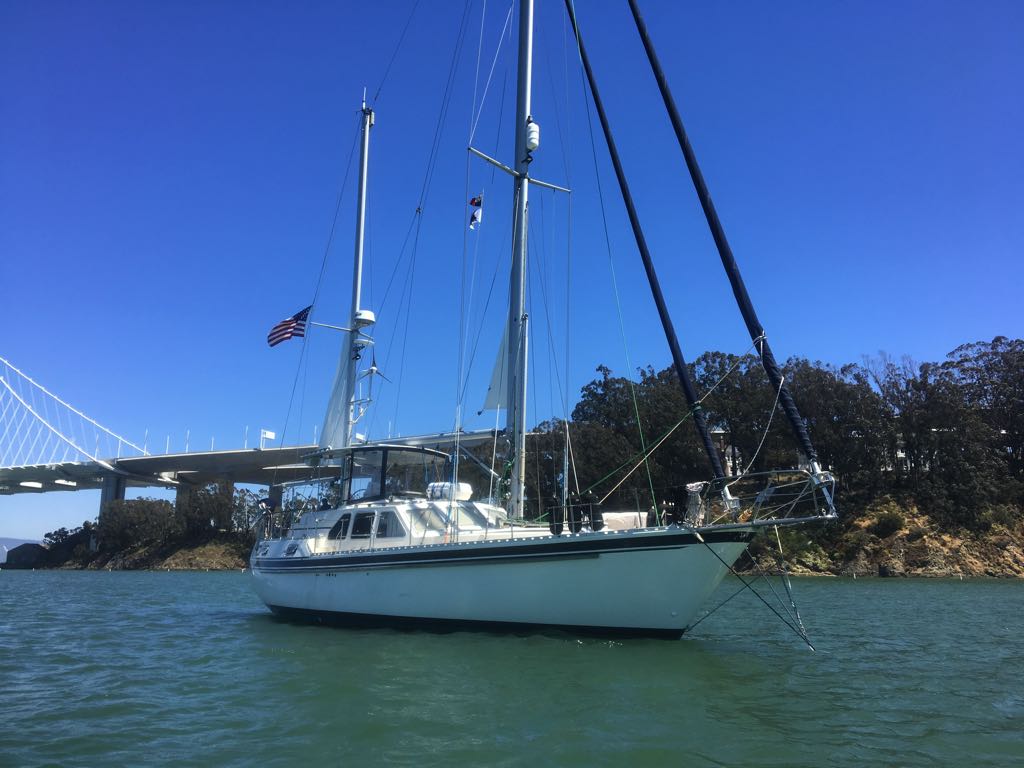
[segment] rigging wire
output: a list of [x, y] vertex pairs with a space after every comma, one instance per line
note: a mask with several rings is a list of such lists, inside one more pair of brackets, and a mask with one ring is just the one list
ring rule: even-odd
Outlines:
[[[558, 365], [558, 357], [556, 353], [552, 317], [549, 311], [550, 302], [547, 285], [551, 280], [546, 271], [551, 266], [553, 259], [544, 257], [544, 268], [536, 267], [541, 291], [544, 311], [549, 365], [555, 376], [548, 375], [549, 394], [549, 409], [554, 412], [556, 400], [552, 391], [552, 379], [557, 385], [558, 396], [557, 400], [562, 412], [561, 424], [564, 435], [563, 467], [562, 482], [558, 484], [558, 470], [555, 464], [555, 451], [551, 450], [552, 487], [561, 487], [560, 505], [563, 509], [567, 506], [570, 480], [568, 474], [568, 445], [569, 437], [568, 414], [568, 370], [564, 385]], [[540, 202], [540, 226], [542, 233], [549, 231], [553, 243], [548, 253], [554, 253], [554, 216], [549, 229], [545, 203], [546, 196], [542, 194], [539, 198]], [[557, 196], [552, 192], [551, 196], [553, 204], [557, 202]], [[567, 295], [569, 290], [568, 274], [566, 280]], [[571, 239], [571, 233], [567, 232], [567, 239]]]
[[[659, 438], [645, 456], [640, 453], [635, 454], [589, 487], [583, 493], [589, 492], [630, 464], [639, 459], [643, 462], [683, 423], [692, 416], [697, 406], [701, 405], [736, 369], [741, 363], [745, 355], [758, 343], [756, 339], [744, 354], [737, 357], [733, 364], [698, 400], [694, 408], [690, 408], [677, 423]], [[625, 478], [622, 479], [601, 501], [605, 500], [621, 485]], [[628, 472], [627, 477], [638, 469], [641, 464], [639, 463]]]
[[[495, 69], [510, 22], [514, 3], [510, 3], [502, 31], [499, 39], [480, 101], [479, 105], [476, 104], [476, 83], [474, 89], [473, 112], [475, 116], [472, 120], [469, 135], [469, 146], [473, 142], [478, 124], [483, 112], [483, 107], [487, 97]], [[481, 31], [480, 48], [482, 51], [483, 16], [481, 22]], [[479, 50], [478, 52], [477, 68], [479, 72]], [[483, 13], [486, 14], [486, 1]]]
[[[352, 160], [360, 133], [358, 128], [354, 134], [352, 144], [345, 166], [345, 170], [341, 184], [339, 188], [332, 220], [322, 258], [321, 265], [315, 285], [313, 299], [311, 303], [310, 319], [315, 315], [317, 302], [322, 285], [328, 258], [336, 230], [340, 209], [352, 166]], [[303, 340], [290, 395], [285, 418], [285, 426], [282, 430], [279, 447], [283, 447], [294, 402], [296, 390], [304, 361], [307, 357], [308, 336], [303, 336]], [[272, 475], [272, 481], [276, 481], [277, 469]], [[360, 111], [360, 122], [356, 124], [361, 127], [361, 120], [362, 112]]]
[[[565, 445], [566, 463], [571, 464], [573, 480], [577, 495], [581, 492], [573, 454], [569, 415], [569, 392], [571, 333], [570, 311], [571, 303], [572, 269], [572, 237], [573, 215], [573, 198], [570, 193], [567, 205], [567, 228], [566, 265], [566, 308], [565, 331], [565, 353], [564, 366], [566, 373], [566, 379], [563, 397], [563, 406], [565, 434]], [[563, 482], [568, 485], [568, 476]]]
[[[565, 436], [565, 454], [566, 464], [570, 463], [571, 449], [570, 425], [568, 417], [571, 335], [572, 218], [572, 192], [568, 194], [566, 238], [565, 354], [564, 367], [566, 374], [564, 390], [560, 390]], [[571, 158], [566, 148], [566, 134], [568, 133], [571, 113], [569, 109], [568, 45], [567, 41], [565, 19], [563, 15], [562, 49], [563, 53], [563, 80], [565, 100], [565, 119], [566, 127], [563, 132], [562, 123], [558, 100], [553, 98], [554, 116], [561, 152], [567, 187], [572, 190]], [[554, 80], [553, 73], [555, 69], [551, 62], [550, 45], [544, 44], [543, 48], [547, 64], [546, 71], [552, 94], [558, 93]], [[567, 496], [569, 477], [563, 479], [563, 507], [567, 502]], [[540, 25], [540, 37], [546, 42], [546, 25]], [[577, 494], [580, 490], [577, 477], [575, 484]], [[568, 475], [567, 465], [564, 473]], [[573, 463], [573, 475], [576, 471]]]
[[492, 453], [490, 466], [488, 498], [492, 504], [499, 501], [494, 494], [494, 480], [496, 475], [495, 468], [497, 457], [497, 447], [501, 408], [499, 406], [495, 411], [495, 425], [493, 433]]
[[767, 424], [764, 432], [759, 443], [746, 468], [729, 484], [730, 486], [739, 480], [748, 473], [755, 462], [769, 434], [774, 416], [777, 411], [779, 402], [783, 389], [785, 380], [785, 376], [781, 376], [774, 403], [770, 412]]
[[[457, 360], [455, 385], [456, 407], [454, 423], [455, 443], [452, 459], [452, 473], [448, 512], [450, 520], [458, 483], [464, 402], [464, 391], [463, 380], [468, 340], [467, 325], [467, 312], [472, 303], [476, 279], [476, 272], [481, 237], [475, 238], [472, 261], [472, 271], [469, 277], [469, 288], [467, 297], [467, 271], [469, 227], [463, 225], [459, 296], [459, 327], [457, 341]], [[477, 100], [479, 89], [480, 67], [483, 49], [483, 41], [487, 12], [487, 2], [483, 0], [480, 18], [480, 26], [474, 74], [474, 83], [467, 142], [467, 147], [471, 145], [476, 122]], [[471, 155], [467, 150], [465, 161], [464, 187], [463, 200], [470, 201]], [[489, 73], [493, 73], [504, 32], [504, 28]], [[511, 15], [511, 5], [506, 23]], [[487, 86], [491, 85], [489, 74]], [[479, 203], [482, 211], [482, 199]]]
[[[797, 440], [812, 466], [817, 465], [817, 455], [804, 422], [790, 393], [782, 384], [782, 374], [765, 335], [765, 331], [756, 314], [694, 152], [686, 132], [644, 21], [635, 0], [628, 0], [635, 24], [661, 95], [686, 165], [739, 309], [751, 338], [761, 337], [762, 341], [758, 348], [762, 365], [771, 382], [779, 381], [782, 406]], [[566, 0], [571, 15], [575, 17], [571, 0]], [[719, 463], [716, 456], [712, 463]]]
[[[477, 113], [470, 130], [470, 137], [467, 146], [472, 144], [498, 59], [512, 12], [512, 5], [510, 4], [480, 102], [475, 108]], [[475, 351], [483, 326], [483, 321], [492, 295], [493, 289], [502, 260], [500, 255], [495, 264], [495, 269], [486, 299], [480, 314], [480, 322], [464, 375], [465, 381], [462, 386], [461, 399], [465, 399], [466, 389]], [[487, 230], [478, 226], [473, 256], [473, 269], [470, 281], [470, 296], [466, 306], [466, 318], [470, 316], [474, 303], [473, 298], [476, 292], [476, 281], [481, 245]], [[503, 126], [508, 78], [508, 68], [507, 63], [502, 74], [502, 87], [499, 103], [493, 150], [493, 155], [498, 155]], [[487, 190], [494, 186], [495, 180], [496, 168], [491, 166], [487, 184], [480, 188], [479, 195], [482, 201]], [[504, 253], [507, 249], [507, 240], [510, 230], [505, 230], [498, 254]], [[468, 177], [471, 157], [467, 149], [467, 181], [466, 196], [469, 197]], [[463, 229], [464, 237], [468, 236], [468, 229]], [[464, 344], [469, 343], [467, 334]], [[481, 28], [481, 47], [483, 33]]]
[[748, 585], [745, 583], [732, 593], [713, 608], [706, 613], [693, 623], [686, 627], [685, 632], [690, 632], [705, 620], [737, 596], [748, 589]]
[[[454, 423], [455, 443], [452, 459], [452, 468], [451, 483], [448, 501], [448, 518], [450, 523], [453, 519], [453, 509], [459, 473], [460, 445], [463, 401], [460, 396], [465, 354], [466, 300], [466, 283], [468, 240], [468, 227], [463, 227], [459, 276], [459, 301], [457, 346], [456, 353], [457, 362], [456, 369], [455, 392], [456, 398]], [[470, 135], [472, 130], [472, 117], [475, 111], [479, 82], [479, 74], [487, 7], [486, 0], [482, 4], [474, 80], [472, 104], [470, 111]], [[470, 196], [469, 188], [470, 180], [470, 155], [467, 151], [465, 164], [463, 200], [468, 200]]]
[[[593, 119], [590, 108], [590, 102], [586, 92], [586, 83], [581, 62], [579, 69], [584, 102], [586, 106], [589, 137], [596, 181], [603, 228], [620, 332], [627, 369], [632, 371], [627, 339], [616, 275], [607, 218], [593, 128]], [[657, 503], [652, 474], [646, 460], [647, 450], [635, 387], [631, 378], [627, 376], [634, 413], [636, 419], [652, 505], [657, 510]]]
[[783, 573], [783, 584], [789, 599], [795, 621], [800, 630], [806, 635], [806, 630], [804, 626], [797, 606], [794, 598], [789, 574], [785, 559], [784, 553], [778, 526], [773, 526], [779, 551], [779, 563]]
[[[566, 212], [566, 229], [567, 233], [566, 246], [565, 346], [564, 370], [566, 378], [562, 403], [564, 416], [566, 465], [572, 463], [574, 483], [577, 495], [579, 494], [579, 484], [575, 469], [575, 463], [572, 457], [569, 418], [569, 382], [570, 374], [571, 324], [572, 266], [573, 215], [573, 197], [571, 192], [568, 197]], [[568, 175], [569, 171], [567, 162], [567, 185], [571, 189]], [[568, 486], [568, 476], [563, 481], [564, 485]], [[564, 472], [568, 475], [568, 465]], [[566, 497], [563, 501], [567, 502], [567, 495], [563, 492]]]
[[[528, 222], [530, 235], [527, 241], [531, 251], [531, 258], [527, 259], [528, 277], [527, 296], [531, 315], [535, 303], [534, 295], [536, 290], [534, 281], [540, 286], [541, 298], [541, 305], [544, 311], [548, 359], [561, 388], [560, 378], [557, 369], [557, 363], [553, 358], [553, 342], [546, 286], [545, 269], [540, 265], [547, 264], [543, 236], [546, 231], [544, 197], [542, 193], [536, 199], [540, 201], [539, 236], [532, 220]], [[543, 502], [541, 494], [541, 480], [540, 447], [535, 438], [535, 448], [534, 452], [538, 506]], [[534, 425], [539, 423], [537, 391], [539, 387], [538, 376], [534, 376], [528, 384], [533, 386], [534, 396], [531, 401], [534, 412]], [[536, 332], [536, 323], [530, 323], [529, 328], [531, 342], [529, 348], [535, 363], [537, 359]], [[548, 381], [548, 408], [553, 407], [554, 399], [551, 388], [552, 378], [549, 370]], [[537, 370], [536, 364], [533, 369]]]
[[423, 218], [424, 209], [437, 163], [439, 150], [444, 127], [451, 101], [457, 67], [464, 43], [471, 0], [466, 0], [464, 6], [441, 100], [441, 104], [429, 153], [423, 181], [416, 209], [415, 228], [408, 277], [410, 301], [404, 306], [406, 312], [396, 386], [395, 402], [393, 412], [393, 422], [397, 424], [397, 416], [401, 401], [401, 394], [404, 377], [404, 365], [408, 339], [408, 331], [411, 315], [412, 281], [414, 275]]
[[[394, 281], [400, 267], [404, 261], [406, 252], [408, 246], [416, 224], [418, 214], [414, 212], [408, 227], [399, 253], [385, 289], [384, 295], [381, 301], [378, 319], [386, 314], [389, 298]], [[391, 328], [391, 335], [385, 348], [385, 355], [383, 365], [383, 370], [389, 370], [389, 365], [393, 348], [393, 341], [399, 327], [397, 321]], [[366, 428], [367, 437], [371, 434], [376, 424], [377, 409], [371, 409], [369, 421]], [[402, 290], [399, 296], [399, 309], [396, 313], [396, 319], [401, 319], [401, 301], [405, 294], [408, 271], [402, 281]], [[374, 326], [373, 331], [375, 333], [378, 326]]]
[[[478, 325], [477, 330], [467, 363], [461, 396], [465, 398], [469, 383], [469, 377], [472, 370], [481, 337], [484, 330], [482, 320], [490, 304], [499, 271], [503, 261], [499, 259], [495, 263], [495, 268], [481, 314], [481, 321]], [[504, 253], [508, 240], [509, 231], [506, 231], [503, 236], [502, 245], [500, 251]], [[499, 361], [500, 375], [504, 375], [504, 360]]]
[[[564, 384], [558, 364], [553, 333], [553, 325], [549, 310], [550, 300], [547, 286], [548, 280], [545, 270], [536, 265], [536, 259], [531, 262], [531, 266], [537, 273], [540, 287], [546, 325], [546, 336], [548, 351], [548, 358], [551, 369], [554, 373], [554, 379], [557, 384], [562, 415], [561, 423], [565, 434], [565, 453], [566, 463], [570, 462], [570, 433], [568, 407], [568, 371]], [[542, 234], [547, 229], [544, 200], [546, 196], [542, 195], [538, 198], [540, 202], [540, 226]], [[570, 479], [566, 470], [562, 485], [563, 507], [567, 501], [567, 495]], [[550, 392], [551, 376], [549, 376], [549, 399], [551, 408], [554, 408], [555, 399]], [[574, 472], [574, 476], [576, 491], [579, 492], [579, 484]], [[544, 242], [539, 238], [532, 237], [530, 242]], [[566, 280], [567, 294], [569, 290], [568, 276]], [[545, 264], [549, 264], [550, 259], [544, 259]], [[566, 351], [568, 360], [568, 341]], [[552, 198], [557, 199], [553, 192]], [[553, 238], [553, 224], [551, 230]], [[571, 194], [569, 198], [571, 205]], [[566, 332], [568, 338], [568, 327]]]
[[[565, 5], [573, 25], [579, 55], [605, 140], [619, 189], [638, 251], [673, 361], [673, 365], [688, 404], [692, 409], [698, 400], [673, 324], [630, 190], [596, 81], [580, 32], [572, 0], [565, 0]], [[705, 417], [701, 410], [697, 409], [693, 414], [694, 424], [716, 479], [725, 477], [724, 469]]]
[[[464, 401], [479, 344], [484, 328], [484, 320], [491, 301], [498, 274], [504, 260], [499, 256], [495, 263], [495, 267], [484, 305], [480, 313], [480, 321], [477, 325], [477, 330], [469, 356], [461, 395]], [[506, 69], [499, 109], [497, 135], [496, 134], [494, 154], [497, 155], [500, 142], [506, 96], [507, 76], [507, 69]], [[511, 231], [510, 227], [503, 231], [501, 246], [498, 251], [499, 254], [507, 252], [508, 239]], [[491, 167], [490, 185], [493, 186], [496, 169]], [[501, 361], [499, 365], [503, 366], [505, 361]], [[504, 371], [503, 367], [499, 370]]]
[[[784, 619], [774, 610], [752, 586], [754, 582], [747, 583], [734, 569], [729, 569], [741, 582], [741, 586], [727, 597], [693, 623], [686, 627], [685, 633], [691, 632], [704, 621], [740, 594], [748, 589], [763, 602], [793, 631], [805, 642], [812, 651], [816, 650], [811, 642], [797, 611], [796, 627]], [[746, 550], [744, 553], [753, 565], [757, 567], [756, 561]], [[765, 574], [761, 571], [760, 575], [770, 584]], [[791, 601], [794, 611], [796, 607], [790, 592]], [[785, 580], [788, 582], [788, 572]]]
[[379, 308], [380, 313], [383, 314], [387, 305], [388, 298], [395, 278], [402, 263], [405, 257], [405, 253], [416, 223], [418, 212], [414, 212], [411, 218], [394, 267], [385, 288], [384, 294], [381, 300]]
[[[402, 303], [405, 310], [405, 321], [403, 327], [401, 348], [398, 372], [396, 379], [396, 389], [395, 402], [392, 417], [392, 423], [397, 425], [398, 412], [401, 400], [401, 394], [404, 375], [404, 366], [408, 337], [408, 332], [411, 315], [411, 305], [418, 248], [419, 237], [421, 229], [422, 217], [417, 217], [415, 231], [409, 267], [400, 300], [405, 299], [408, 292], [408, 299]], [[398, 322], [394, 333], [397, 332]], [[399, 314], [396, 320], [401, 318]]]
[[458, 63], [464, 42], [467, 21], [470, 5], [470, 0], [466, 0], [454, 49], [444, 90], [442, 95], [441, 106], [432, 142], [418, 205], [418, 210], [422, 210], [426, 200], [437, 162], [438, 152], [449, 107]]
[[382, 90], [401, 47], [419, 4], [420, 0], [415, 0], [409, 14], [395, 47], [372, 99], [372, 104], [376, 106]]
[[[565, 423], [565, 436], [566, 474], [571, 466], [573, 482], [577, 496], [581, 495], [573, 448], [569, 418], [569, 392], [571, 336], [571, 307], [573, 221], [574, 201], [571, 193], [567, 205], [566, 281], [565, 360], [566, 382], [563, 409], [566, 414]], [[565, 163], [566, 186], [572, 189], [571, 160], [570, 154], [566, 150], [565, 136], [570, 134], [572, 113], [569, 107], [570, 102], [569, 51], [567, 31], [567, 18], [563, 15], [562, 39], [563, 67], [563, 79], [565, 106], [565, 128], [564, 133], [556, 110], [556, 123]], [[567, 503], [567, 494], [563, 494]]]
[[[799, 637], [804, 641], [811, 651], [816, 651], [807, 634], [803, 629], [802, 625], [798, 627], [783, 615], [756, 590], [753, 586], [756, 580], [749, 582], [718, 554], [711, 545], [707, 543], [696, 529], [689, 528], [690, 532], [695, 534], [708, 551], [725, 566], [728, 571], [742, 583], [743, 587], [696, 622], [686, 628], [683, 632], [689, 632], [712, 613], [745, 589], [749, 589], [767, 608]], [[771, 586], [770, 582], [752, 557], [745, 551], [751, 561], [759, 571], [759, 575]]]
[[[532, 261], [530, 266], [536, 270], [541, 293], [541, 303], [543, 308], [547, 331], [546, 336], [549, 362], [554, 373], [554, 378], [558, 387], [560, 399], [562, 398], [562, 378], [557, 359], [554, 353], [554, 342], [549, 304], [550, 304], [545, 273], [536, 262], [543, 258], [543, 253], [541, 257]], [[540, 195], [540, 227], [543, 234], [545, 226], [545, 217], [544, 196]], [[554, 399], [549, 392], [549, 402], [553, 406]], [[531, 237], [531, 243], [540, 239]]]
[[[535, 445], [534, 454], [535, 461], [537, 506], [538, 516], [543, 516], [543, 505], [544, 501], [541, 492], [541, 486], [542, 478], [540, 456], [540, 447], [535, 436], [534, 441]], [[538, 376], [527, 379], [528, 396], [527, 401], [533, 407], [533, 423], [538, 424], [537, 400]], [[529, 343], [527, 352], [528, 358], [531, 353], [536, 361], [536, 345], [535, 341], [536, 323], [530, 323], [527, 327], [527, 333], [529, 337]], [[526, 297], [527, 315], [532, 314], [534, 288], [533, 287], [532, 274], [528, 272], [528, 277]], [[529, 389], [532, 385], [533, 391], [533, 397], [529, 398]], [[522, 517], [526, 518], [524, 502], [524, 509], [521, 513]], [[528, 237], [527, 244], [532, 244]], [[538, 246], [533, 245], [535, 252]], [[528, 229], [531, 223], [527, 221]], [[537, 259], [529, 260], [535, 263]], [[524, 432], [527, 430], [524, 423]]]
[[[463, 379], [468, 335], [466, 326], [468, 313], [472, 307], [475, 290], [480, 243], [483, 235], [482, 227], [475, 240], [472, 261], [472, 269], [469, 279], [469, 296], [466, 295], [466, 273], [469, 230], [468, 225], [462, 228], [462, 255], [460, 292], [457, 377], [456, 382], [456, 401], [459, 412], [456, 421], [455, 432], [459, 431], [464, 395]], [[475, 124], [473, 116], [477, 109], [476, 102], [479, 89], [479, 78], [487, 7], [485, 0], [482, 5], [474, 81], [472, 106], [470, 112], [470, 123], [467, 147], [471, 146]], [[463, 198], [466, 202], [471, 199], [470, 185], [471, 165], [471, 155], [467, 150], [465, 162], [465, 178]], [[497, 60], [497, 52], [490, 72]], [[480, 195], [483, 196], [485, 190], [481, 190]], [[482, 212], [482, 199], [480, 207]]]

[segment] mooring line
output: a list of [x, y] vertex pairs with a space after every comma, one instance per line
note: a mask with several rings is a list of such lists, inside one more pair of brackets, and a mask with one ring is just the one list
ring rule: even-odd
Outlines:
[[[696, 536], [701, 543], [726, 567], [729, 572], [739, 579], [746, 589], [750, 589], [751, 592], [788, 627], [799, 637], [801, 638], [812, 651], [816, 651], [805, 631], [802, 631], [795, 626], [762, 596], [753, 586], [753, 582], [748, 582], [730, 565], [707, 543], [696, 529], [687, 526], [683, 526]], [[683, 631], [688, 631], [697, 625], [695, 624], [688, 627]], [[751, 557], [751, 561], [758, 567], [755, 560]], [[735, 594], [729, 598], [730, 600]]]

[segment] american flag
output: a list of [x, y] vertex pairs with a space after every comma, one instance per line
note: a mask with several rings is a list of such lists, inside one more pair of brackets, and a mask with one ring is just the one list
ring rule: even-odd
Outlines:
[[304, 337], [307, 322], [312, 306], [312, 304], [294, 315], [281, 321], [274, 326], [269, 333], [267, 338], [269, 346], [273, 347], [278, 344], [294, 337]]

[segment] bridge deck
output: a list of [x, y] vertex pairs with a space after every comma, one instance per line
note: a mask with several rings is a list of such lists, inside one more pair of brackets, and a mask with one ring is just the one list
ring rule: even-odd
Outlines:
[[[319, 477], [330, 478], [338, 476], [339, 466], [324, 466], [314, 470], [302, 462], [302, 458], [318, 449], [316, 445], [288, 447], [138, 456], [98, 461], [65, 462], [0, 468], [0, 495], [93, 489], [101, 489], [112, 479], [126, 487], [165, 487], [183, 485], [203, 485], [213, 482], [229, 482], [267, 486], [309, 479], [319, 473]], [[373, 441], [367, 445], [390, 443], [448, 449], [455, 445], [455, 434], [439, 433], [381, 441]], [[458, 440], [464, 447], [491, 443], [495, 437], [493, 431], [483, 430], [478, 432], [460, 433]]]
[[[107, 460], [103, 462], [69, 462], [0, 468], [0, 495], [93, 489], [100, 489], [108, 477], [119, 477], [130, 487], [166, 487], [185, 483], [197, 485], [226, 480], [238, 483], [269, 485], [304, 479], [310, 477], [310, 467], [301, 462], [301, 457], [316, 449], [314, 445], [293, 447], [156, 455]], [[332, 477], [338, 474], [338, 467], [324, 467], [322, 477]]]

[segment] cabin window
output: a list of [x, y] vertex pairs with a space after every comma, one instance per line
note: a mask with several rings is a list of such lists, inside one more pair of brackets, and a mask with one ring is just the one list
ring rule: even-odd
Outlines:
[[329, 539], [344, 539], [347, 537], [349, 524], [351, 517], [350, 513], [346, 513], [341, 515], [338, 520], [330, 530], [327, 537]]
[[397, 538], [406, 536], [406, 532], [403, 525], [397, 514], [392, 510], [385, 510], [380, 513], [377, 525], [377, 538]]
[[372, 532], [375, 512], [362, 512], [356, 514], [353, 523], [351, 537], [352, 539], [361, 538], [369, 538]]

